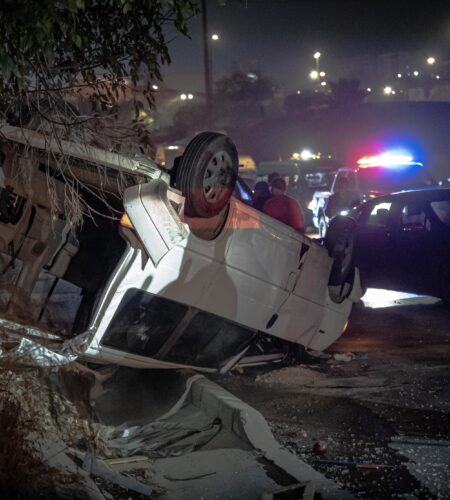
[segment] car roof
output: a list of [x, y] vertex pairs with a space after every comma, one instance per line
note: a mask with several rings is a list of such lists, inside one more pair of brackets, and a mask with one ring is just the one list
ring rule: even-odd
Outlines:
[[431, 199], [435, 198], [444, 199], [450, 199], [450, 188], [440, 187], [439, 188], [433, 187], [428, 188], [424, 188], [401, 191], [378, 197], [366, 202], [372, 204], [377, 203], [385, 201], [407, 201], [412, 199], [421, 200]]
[[[372, 165], [368, 167], [356, 165], [354, 166], [346, 166], [339, 168], [338, 172], [345, 171], [350, 171], [354, 172], [359, 171], [357, 172], [364, 171], [368, 171], [368, 172], [372, 169], [386, 169], [386, 171], [391, 171], [393, 170], [389, 167], [382, 165]], [[411, 166], [412, 167], [416, 166], [423, 167], [423, 164], [422, 164], [418, 162], [412, 162], [407, 164], [407, 166]]]
[[335, 171], [339, 169], [340, 163], [335, 160], [329, 159], [315, 159], [306, 161], [298, 160], [272, 161], [265, 161], [258, 163], [257, 170], [259, 176], [268, 175], [275, 172], [282, 176], [286, 176], [295, 174], [328, 171]]

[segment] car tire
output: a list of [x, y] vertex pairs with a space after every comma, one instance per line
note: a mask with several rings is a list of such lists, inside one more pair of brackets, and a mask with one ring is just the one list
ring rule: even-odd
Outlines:
[[327, 231], [327, 225], [326, 220], [324, 215], [319, 216], [318, 225], [319, 238], [324, 239]]
[[232, 141], [225, 135], [213, 132], [204, 132], [197, 135], [187, 146], [178, 164], [175, 176], [175, 185], [182, 193], [185, 198], [185, 212], [187, 216], [192, 217], [208, 218], [219, 214], [227, 205], [231, 196], [236, 183], [239, 165], [237, 150]]
[[335, 286], [342, 285], [346, 280], [353, 266], [354, 246], [354, 232], [356, 223], [352, 218], [344, 216], [336, 216], [330, 221], [324, 241], [324, 245], [327, 249], [329, 254], [333, 259], [333, 265], [330, 273], [329, 286]]

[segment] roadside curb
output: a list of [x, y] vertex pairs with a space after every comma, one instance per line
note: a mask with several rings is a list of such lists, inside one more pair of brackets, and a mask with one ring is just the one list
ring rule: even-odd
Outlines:
[[312, 482], [316, 491], [320, 493], [323, 500], [349, 500], [355, 498], [352, 494], [343, 490], [333, 481], [329, 479], [280, 445], [275, 439], [267, 423], [262, 414], [232, 394], [204, 376], [199, 376], [193, 372], [183, 371], [183, 375], [191, 386], [191, 396], [193, 404], [199, 407], [206, 413], [213, 417], [219, 417], [224, 427], [235, 434], [255, 449], [261, 451], [265, 458], [286, 472], [299, 482]]

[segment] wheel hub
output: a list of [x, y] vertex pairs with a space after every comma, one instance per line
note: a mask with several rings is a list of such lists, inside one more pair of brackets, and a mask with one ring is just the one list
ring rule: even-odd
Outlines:
[[212, 157], [205, 171], [203, 182], [203, 188], [206, 200], [210, 203], [215, 203], [222, 197], [226, 196], [232, 185], [232, 161], [229, 155], [224, 152], [220, 152]]

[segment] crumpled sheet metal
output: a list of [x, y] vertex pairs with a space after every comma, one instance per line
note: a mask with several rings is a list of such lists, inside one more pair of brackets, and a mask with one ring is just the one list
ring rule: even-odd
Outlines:
[[141, 426], [136, 426], [129, 428], [115, 428], [107, 443], [110, 448], [117, 450], [120, 455], [124, 457], [138, 454], [143, 454], [151, 458], [159, 458], [182, 455], [200, 448], [211, 440], [221, 430], [222, 426], [219, 419], [212, 420], [199, 410], [194, 411], [192, 407], [181, 410], [177, 416], [167, 420], [160, 420]]
[[12, 335], [16, 334], [22, 336], [35, 337], [46, 340], [51, 341], [60, 341], [62, 340], [60, 336], [50, 332], [30, 326], [24, 325], [20, 323], [4, 318], [0, 318], [0, 331], [1, 331], [8, 335]]
[[[3, 365], [26, 368], [41, 367], [45, 368], [61, 366], [68, 364], [76, 360], [79, 353], [72, 349], [69, 342], [63, 342], [61, 337], [57, 335], [31, 326], [27, 326], [4, 318], [0, 318], [0, 366]], [[4, 349], [4, 344], [8, 344], [8, 349]]]
[[46, 368], [61, 366], [66, 365], [76, 360], [78, 356], [71, 354], [63, 354], [49, 348], [39, 343], [26, 338], [22, 338], [18, 346], [6, 351], [0, 353], [0, 365], [14, 366], [18, 367], [29, 368], [39, 367]]
[[208, 415], [196, 406], [192, 405], [190, 400], [192, 384], [205, 376], [198, 374], [189, 378], [186, 383], [186, 388], [183, 394], [171, 409], [157, 420], [144, 425], [129, 426], [124, 424], [109, 430], [108, 445], [111, 449], [115, 449], [122, 458], [139, 454], [143, 454], [152, 458], [159, 458], [182, 455], [200, 448], [218, 434], [222, 428], [222, 424], [219, 419]]

